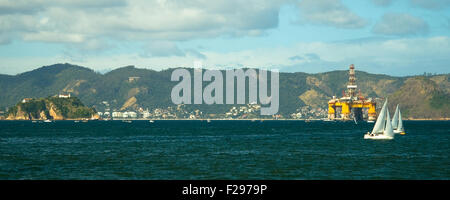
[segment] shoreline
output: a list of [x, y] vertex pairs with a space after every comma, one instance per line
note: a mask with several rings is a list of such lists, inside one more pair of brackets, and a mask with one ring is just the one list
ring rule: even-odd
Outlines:
[[[110, 121], [209, 121], [262, 121], [314, 121], [335, 122], [354, 122], [351, 120], [344, 121], [342, 120], [330, 120], [330, 121], [322, 119], [266, 119], [262, 118], [248, 119], [213, 119], [209, 118], [203, 119], [152, 119], [148, 118], [150, 119], [113, 119], [105, 120], [101, 119], [93, 120], [69, 119], [59, 120], [51, 120], [52, 122], [57, 121], [78, 121], [82, 122], [89, 121], [105, 121], [103, 122]], [[450, 118], [429, 119], [423, 118], [418, 118], [416, 119], [403, 119], [403, 121], [450, 121]], [[43, 122], [45, 120], [14, 120], [0, 119], [0, 121], [39, 121]], [[368, 121], [364, 121], [362, 122], [366, 122]]]

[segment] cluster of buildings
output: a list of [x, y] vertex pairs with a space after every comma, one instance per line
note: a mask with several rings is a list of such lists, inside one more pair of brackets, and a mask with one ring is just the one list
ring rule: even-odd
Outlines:
[[[170, 106], [166, 108], [156, 108], [151, 110], [142, 108], [132, 111], [119, 111], [115, 110], [111, 112], [107, 109], [103, 112], [96, 113], [103, 119], [204, 119], [208, 118], [225, 119], [249, 119], [264, 118], [283, 119], [283, 115], [265, 116], [261, 116], [260, 113], [261, 105], [254, 103], [238, 106], [234, 106], [228, 111], [224, 113], [212, 114], [205, 114], [200, 110], [197, 109], [188, 111], [185, 105]], [[287, 117], [291, 119], [312, 119], [327, 118], [327, 110], [323, 108], [314, 108], [310, 106], [305, 106], [295, 110], [297, 111]]]
[[[105, 109], [105, 111], [96, 113], [102, 118], [105, 119], [201, 119], [208, 118], [231, 119], [250, 119], [261, 118], [260, 113], [261, 105], [254, 103], [244, 105], [237, 107], [235, 106], [225, 113], [217, 114], [204, 114], [200, 109], [190, 110], [186, 109], [186, 106], [182, 104], [175, 106], [170, 106], [166, 108], [156, 108], [152, 110], [140, 108], [134, 111], [119, 111], [115, 110], [111, 112], [109, 108]], [[279, 116], [272, 116], [277, 118], [281, 116]]]
[[199, 119], [203, 117], [203, 113], [200, 110], [188, 111], [185, 109], [185, 105], [178, 105], [176, 106], [170, 106], [166, 108], [157, 108], [152, 110], [140, 108], [135, 111], [117, 111], [109, 112], [109, 108], [105, 109], [105, 112], [100, 112], [96, 113], [102, 118], [107, 119], [113, 118], [111, 119]]
[[[267, 116], [261, 116], [260, 113], [261, 105], [255, 103], [245, 104], [247, 105], [233, 106], [231, 109], [224, 113], [210, 114], [205, 114], [200, 110], [197, 109], [193, 110], [188, 110], [185, 105], [182, 104], [165, 108], [156, 108], [151, 110], [147, 109], [139, 108], [136, 110], [121, 110], [111, 109], [110, 104], [106, 101], [101, 102], [105, 107], [104, 111], [97, 113], [100, 118], [107, 119], [203, 119], [207, 118], [228, 119], [246, 119], [267, 118], [280, 119], [285, 118], [281, 115]], [[298, 109], [293, 113], [288, 116], [288, 118], [295, 119], [313, 119], [326, 118], [328, 113], [326, 109], [320, 108], [314, 108], [310, 106], [305, 106]], [[61, 94], [54, 96], [60, 98], [71, 98], [70, 94], [67, 95]], [[31, 101], [33, 98], [26, 98], [21, 101], [24, 103]], [[0, 112], [0, 115], [5, 113]]]
[[[108, 101], [100, 102], [105, 106], [102, 112], [97, 113], [100, 118], [107, 119], [202, 119], [207, 118], [230, 119], [246, 119], [267, 118], [280, 119], [285, 117], [280, 115], [268, 116], [260, 116], [261, 105], [255, 103], [245, 104], [247, 105], [233, 106], [231, 109], [224, 113], [210, 114], [205, 114], [199, 109], [191, 110], [187, 109], [185, 105], [182, 104], [165, 108], [156, 108], [151, 110], [147, 109], [139, 108], [135, 110], [121, 110], [111, 109]], [[320, 108], [314, 108], [310, 106], [305, 106], [298, 109], [293, 113], [288, 116], [288, 118], [295, 119], [313, 119], [326, 118], [328, 113], [326, 109]], [[60, 98], [71, 98], [71, 94], [61, 94], [53, 96]], [[129, 81], [132, 82], [137, 81], [140, 77], [130, 77]], [[24, 98], [21, 103], [26, 103], [32, 100], [32, 98]], [[0, 111], [0, 115], [4, 115], [6, 113]]]
[[[261, 105], [254, 103], [238, 106], [234, 106], [227, 112], [223, 113], [204, 115], [203, 112], [197, 109], [191, 110], [186, 109], [186, 105], [182, 104], [165, 108], [156, 108], [152, 110], [140, 108], [136, 110], [123, 110], [123, 111], [112, 109], [107, 101], [103, 101], [102, 103], [105, 107], [104, 111], [96, 113], [103, 119], [197, 119], [210, 118], [233, 119], [250, 119], [261, 118], [260, 113]], [[287, 118], [294, 119], [311, 119], [326, 118], [328, 113], [326, 109], [320, 108], [314, 108], [310, 106], [305, 106], [298, 109]], [[60, 98], [71, 98], [70, 94], [60, 94], [54, 96]], [[285, 117], [280, 115], [275, 115], [268, 118], [280, 119]], [[31, 101], [33, 98], [26, 98], [21, 101], [24, 103]], [[135, 81], [139, 77], [134, 77], [128, 81]]]
[[[61, 98], [66, 99], [71, 98], [71, 94], [70, 93], [68, 94], [64, 94], [54, 95], [53, 97]], [[33, 100], [33, 98], [25, 98], [20, 102], [25, 103], [27, 103]]]
[[326, 118], [328, 114], [328, 111], [325, 109], [318, 107], [320, 108], [314, 108], [310, 106], [305, 106], [296, 110], [296, 112], [290, 115], [292, 119], [315, 119]]
[[125, 119], [132, 118], [130, 119], [145, 118], [150, 118], [151, 114], [149, 111], [138, 112], [132, 111], [118, 111], [110, 112], [107, 111], [103, 112], [98, 112], [97, 114], [102, 118], [107, 119], [111, 118], [116, 119]]
[[261, 106], [255, 103], [251, 103], [249, 104], [237, 107], [232, 107], [229, 111], [225, 113], [225, 118], [241, 119], [252, 118], [257, 118], [258, 114], [259, 116]]

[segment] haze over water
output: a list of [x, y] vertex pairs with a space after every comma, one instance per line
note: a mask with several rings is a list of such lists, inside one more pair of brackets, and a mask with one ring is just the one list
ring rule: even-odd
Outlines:
[[448, 180], [450, 176], [449, 144], [450, 134], [450, 121], [404, 121], [407, 136], [396, 135], [395, 140], [385, 141], [363, 140], [363, 134], [372, 129], [373, 125], [362, 122], [358, 124], [337, 122], [269, 121], [210, 121], [189, 121], [156, 121], [152, 123], [145, 121], [134, 121], [130, 124], [119, 121], [91, 121], [87, 123], [75, 123], [71, 121], [59, 121], [52, 123], [33, 123], [29, 121], [0, 121], [0, 179], [195, 179], [443, 179]]

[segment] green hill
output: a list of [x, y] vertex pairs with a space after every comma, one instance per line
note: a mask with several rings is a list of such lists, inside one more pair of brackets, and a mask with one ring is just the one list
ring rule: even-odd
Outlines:
[[[70, 93], [76, 96], [88, 106], [93, 107], [100, 111], [107, 107], [101, 102], [105, 101], [109, 103], [111, 109], [120, 110], [133, 110], [141, 107], [150, 109], [174, 106], [170, 98], [171, 91], [176, 82], [171, 82], [170, 77], [173, 69], [158, 71], [137, 68], [129, 66], [117, 69], [104, 74], [97, 73], [90, 69], [68, 64], [56, 64], [13, 76], [0, 74], [0, 110], [5, 110], [24, 98], [38, 98], [63, 93]], [[448, 105], [450, 91], [449, 74], [430, 76], [396, 77], [379, 74], [372, 74], [356, 70], [357, 83], [362, 95], [370, 97], [389, 97], [391, 106], [400, 103], [405, 118], [450, 118], [450, 109]], [[314, 107], [326, 108], [327, 101], [333, 96], [341, 96], [343, 91], [346, 87], [348, 76], [348, 70], [343, 70], [314, 74], [309, 74], [300, 72], [292, 73], [280, 73], [280, 113], [286, 116], [303, 106], [308, 105]], [[234, 105], [202, 105], [187, 105], [187, 109], [199, 109], [206, 113], [224, 113]]]
[[[436, 82], [429, 78], [425, 77], [413, 77], [407, 79], [401, 87], [396, 91], [393, 94], [389, 95], [389, 99], [392, 103], [390, 109], [394, 109], [395, 104], [400, 104], [404, 115], [413, 118], [428, 118], [449, 117], [450, 105], [450, 98], [449, 93], [444, 90], [445, 89], [439, 87], [440, 82]], [[448, 75], [447, 77], [447, 84], [448, 82]]]
[[33, 99], [28, 99], [27, 98], [25, 102], [21, 102], [14, 106], [10, 108], [6, 114], [6, 119], [11, 120], [41, 120], [52, 119], [56, 120], [77, 119], [95, 118], [96, 113], [95, 109], [89, 108], [83, 105], [83, 103], [76, 97], [65, 98], [51, 97], [47, 98]]

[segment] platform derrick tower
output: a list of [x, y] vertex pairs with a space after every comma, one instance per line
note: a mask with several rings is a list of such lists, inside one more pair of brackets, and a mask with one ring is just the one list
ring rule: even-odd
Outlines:
[[[360, 90], [358, 94], [357, 91], [358, 88], [356, 82], [355, 68], [352, 63], [349, 68], [349, 78], [347, 86], [341, 98], [337, 98], [334, 96], [328, 103], [328, 119], [333, 120], [354, 120], [352, 119], [361, 120], [366, 119], [370, 121], [375, 120], [376, 116], [376, 105], [375, 101], [371, 98], [366, 98], [360, 94]], [[366, 117], [363, 116], [363, 109], [367, 109], [368, 116]]]
[[350, 65], [349, 74], [349, 82], [347, 86], [347, 93], [351, 100], [353, 100], [353, 97], [355, 97], [357, 87], [356, 82], [356, 80], [354, 66], [353, 64]]

